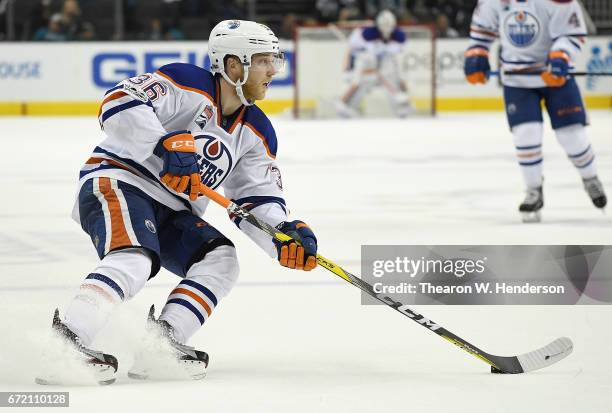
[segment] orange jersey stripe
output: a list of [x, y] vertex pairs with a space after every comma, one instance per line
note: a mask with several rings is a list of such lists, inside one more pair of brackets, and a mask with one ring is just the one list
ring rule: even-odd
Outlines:
[[229, 132], [231, 135], [233, 132], [239, 123], [240, 124], [244, 113], [246, 109], [246, 107], [243, 107], [240, 112], [238, 116], [236, 118], [232, 126], [230, 127]]
[[103, 158], [92, 157], [87, 160], [85, 164], [87, 165], [91, 165], [98, 164], [104, 162], [122, 169], [137, 175], [141, 175], [127, 166], [119, 162], [115, 161], [111, 159]]
[[528, 158], [536, 156], [540, 156], [541, 155], [541, 151], [537, 151], [533, 152], [520, 154], [517, 155], [518, 158]]
[[271, 154], [271, 153], [266, 140], [264, 136], [259, 133], [255, 128], [254, 126], [247, 122], [243, 124], [250, 129], [257, 137], [259, 137], [263, 144], [269, 157], [270, 157], [275, 160], [275, 156]]
[[208, 98], [211, 102], [215, 103], [214, 99], [206, 92], [202, 90], [195, 88], [186, 86], [178, 83], [172, 79], [172, 78], [158, 70], [155, 73], [163, 77], [177, 87], [181, 89], [194, 92], [202, 95]]
[[212, 311], [209, 305], [199, 296], [193, 292], [189, 290], [182, 288], [176, 288], [176, 289], [172, 291], [170, 295], [175, 294], [184, 294], [192, 298], [198, 302], [206, 311], [209, 317], [211, 315]]
[[96, 285], [88, 284], [82, 284], [79, 289], [87, 289], [92, 290], [98, 293], [112, 303], [115, 303], [116, 301], [115, 299], [102, 288]]
[[497, 37], [497, 35], [495, 33], [479, 29], [473, 28], [471, 28], [470, 31], [473, 32], [480, 34], [481, 34], [492, 37]]
[[99, 188], [104, 197], [107, 202], [111, 221], [111, 234], [110, 250], [111, 250], [121, 247], [132, 246], [124, 222], [120, 204], [117, 196], [115, 192], [112, 188], [110, 178], [104, 177], [99, 177]]
[[98, 115], [99, 118], [102, 113], [102, 109], [105, 104], [112, 101], [128, 95], [124, 92], [122, 91], [118, 91], [113, 93], [103, 100], [99, 108]]

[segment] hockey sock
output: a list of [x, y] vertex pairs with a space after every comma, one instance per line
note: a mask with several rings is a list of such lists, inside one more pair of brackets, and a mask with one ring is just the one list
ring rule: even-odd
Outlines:
[[112, 311], [118, 304], [131, 298], [143, 287], [151, 272], [151, 259], [143, 249], [126, 249], [110, 253], [101, 260], [97, 268], [85, 278], [78, 293], [72, 300], [65, 313], [64, 322], [74, 333], [78, 335], [84, 345], [89, 346], [96, 335], [103, 327]]
[[557, 139], [574, 165], [577, 169], [583, 179], [591, 178], [597, 175], [595, 163], [595, 155], [586, 134], [586, 129], [582, 124], [576, 124], [555, 130]]
[[520, 166], [524, 181], [528, 188], [536, 188], [542, 186], [542, 164], [543, 160], [542, 151], [542, 146], [543, 124], [540, 122], [531, 122], [518, 125], [512, 128], [513, 139], [516, 151], [517, 160]]
[[159, 319], [167, 321], [173, 328], [175, 337], [179, 342], [184, 343], [199, 329], [210, 316], [221, 298], [227, 295], [234, 285], [237, 279], [239, 270], [237, 259], [234, 247], [228, 246], [220, 246], [206, 254], [203, 260], [192, 265], [188, 271], [186, 278], [182, 280], [170, 294]]

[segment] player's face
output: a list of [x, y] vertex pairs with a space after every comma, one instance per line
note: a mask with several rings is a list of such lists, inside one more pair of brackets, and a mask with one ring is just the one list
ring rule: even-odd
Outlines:
[[257, 54], [252, 56], [248, 79], [244, 87], [245, 97], [250, 100], [260, 100], [264, 98], [274, 75], [282, 71], [284, 65], [284, 61], [283, 57], [272, 53], [264, 53], [262, 54]]

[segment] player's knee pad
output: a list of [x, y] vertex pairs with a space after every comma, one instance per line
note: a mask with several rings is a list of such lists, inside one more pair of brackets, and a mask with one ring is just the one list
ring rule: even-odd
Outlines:
[[565, 150], [569, 156], [574, 155], [583, 151], [589, 146], [588, 138], [586, 132], [586, 128], [580, 124], [576, 124], [560, 128], [555, 130], [555, 134], [558, 141]]
[[543, 122], [528, 122], [517, 125], [512, 128], [512, 133], [514, 142], [516, 147], [525, 146], [541, 145], [542, 141], [543, 133]]
[[527, 123], [520, 124], [512, 128], [513, 139], [515, 147], [517, 159], [521, 166], [530, 166], [540, 164], [542, 161], [542, 151], [541, 151], [543, 131], [543, 124], [540, 122], [529, 122]]
[[128, 300], [138, 293], [144, 286], [151, 273], [152, 264], [152, 260], [148, 252], [141, 248], [130, 248], [112, 252], [105, 256], [94, 271], [90, 276], [96, 277], [95, 273], [102, 276], [96, 278], [100, 281], [109, 285], [120, 297], [124, 301]]
[[205, 286], [212, 291], [216, 298], [220, 299], [227, 295], [235, 285], [239, 275], [239, 266], [235, 249], [233, 246], [226, 245], [222, 245], [207, 253], [202, 260], [193, 264], [187, 272], [186, 279], [194, 281]]

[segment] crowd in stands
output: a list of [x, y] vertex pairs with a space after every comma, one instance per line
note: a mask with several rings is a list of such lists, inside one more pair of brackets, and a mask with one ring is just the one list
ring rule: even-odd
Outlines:
[[[452, 37], [467, 36], [471, 14], [477, 0], [255, 0], [122, 0], [123, 8], [117, 13], [115, 0], [19, 0], [14, 4], [19, 6], [16, 18], [19, 27], [16, 40], [56, 41], [79, 40], [163, 40], [206, 39], [210, 30], [216, 22], [225, 19], [247, 19], [254, 14], [257, 20], [266, 23], [283, 38], [292, 38], [294, 27], [298, 24], [315, 24], [372, 19], [380, 9], [390, 9], [395, 13], [400, 23], [425, 23], [435, 25], [438, 37]], [[11, 0], [0, 0], [0, 21], [4, 21], [1, 6]], [[117, 22], [123, 22], [119, 28]]]
[[316, 20], [323, 23], [342, 21], [373, 19], [378, 11], [384, 9], [392, 10], [398, 18], [398, 22], [402, 24], [435, 24], [438, 37], [452, 37], [467, 36], [469, 32], [469, 26], [472, 12], [477, 2], [477, 0], [364, 0], [316, 0]]

